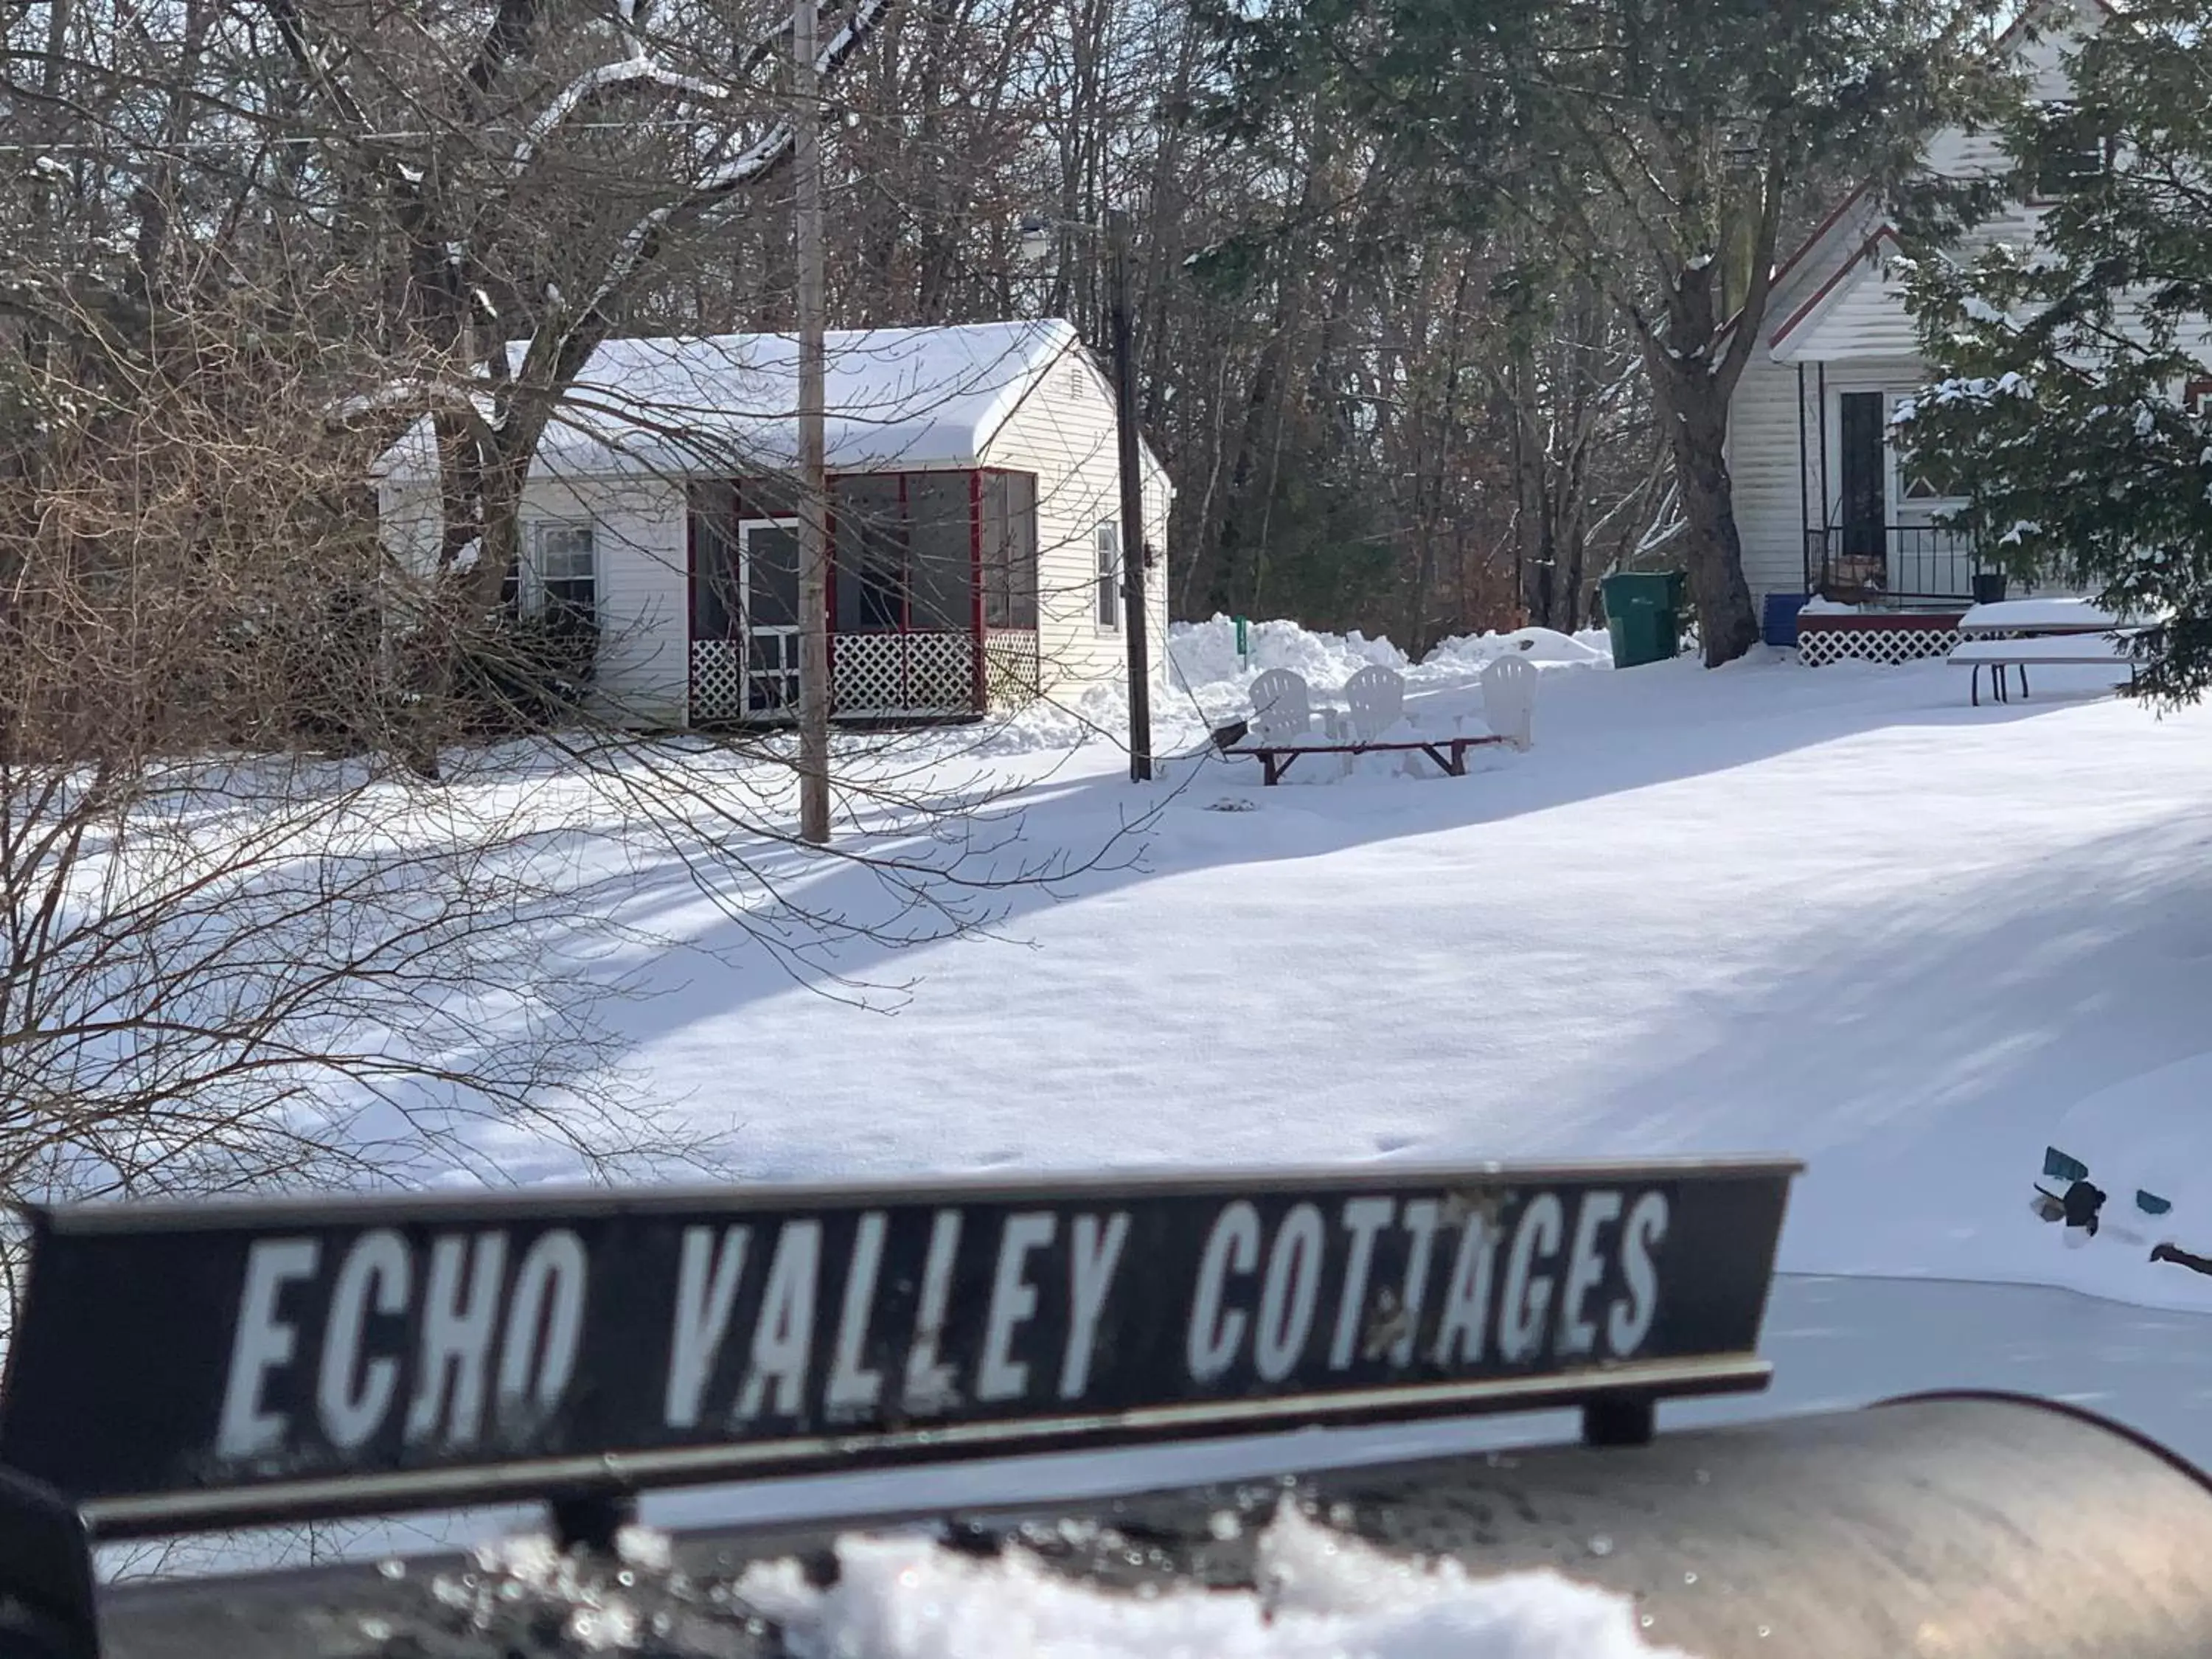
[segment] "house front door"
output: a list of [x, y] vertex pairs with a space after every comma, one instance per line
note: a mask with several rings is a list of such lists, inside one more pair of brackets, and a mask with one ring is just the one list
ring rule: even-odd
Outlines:
[[796, 711], [799, 701], [799, 525], [795, 519], [743, 520], [738, 528], [738, 588], [742, 596], [741, 643], [745, 667], [746, 713], [754, 715]]
[[1844, 392], [1839, 395], [1838, 514], [1842, 555], [1853, 562], [1874, 561], [1877, 570], [1886, 553], [1889, 481], [1884, 434], [1885, 398], [1881, 392]]

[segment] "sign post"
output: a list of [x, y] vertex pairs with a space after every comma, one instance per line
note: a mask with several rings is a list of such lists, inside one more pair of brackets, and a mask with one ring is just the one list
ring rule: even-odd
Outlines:
[[9, 1358], [0, 1462], [73, 1499], [96, 1536], [115, 1538], [457, 1505], [591, 1496], [889, 1462], [1098, 1446], [1137, 1440], [1564, 1405], [1583, 1407], [1593, 1439], [1647, 1437], [1656, 1399], [1764, 1387], [1757, 1341], [1794, 1163], [1749, 1161], [1508, 1168], [1491, 1166], [623, 1194], [543, 1193], [184, 1207], [83, 1208], [35, 1214], [30, 1291]]

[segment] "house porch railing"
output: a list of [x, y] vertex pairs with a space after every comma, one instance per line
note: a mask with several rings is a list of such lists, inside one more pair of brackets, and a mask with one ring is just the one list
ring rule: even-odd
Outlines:
[[1807, 592], [1845, 603], [1906, 607], [1971, 603], [1975, 596], [1975, 577], [1989, 568], [1978, 557], [1970, 540], [1958, 532], [1930, 526], [1865, 525], [1828, 529], [1809, 528], [1805, 532], [1804, 574]]

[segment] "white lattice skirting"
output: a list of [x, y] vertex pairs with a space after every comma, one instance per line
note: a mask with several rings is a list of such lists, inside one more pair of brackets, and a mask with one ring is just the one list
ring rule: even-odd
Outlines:
[[971, 634], [949, 633], [842, 634], [832, 640], [832, 714], [849, 718], [888, 718], [959, 715], [975, 713], [975, 640]]
[[1947, 656], [1962, 638], [1955, 627], [1856, 628], [1849, 629], [1816, 629], [1800, 623], [1797, 645], [1801, 661], [1808, 666], [1820, 666], [1845, 660], [1863, 660], [1891, 665]]
[[745, 712], [745, 685], [739, 647], [736, 642], [724, 640], [694, 640], [690, 646], [690, 719], [696, 723], [743, 719]]
[[1036, 633], [1029, 630], [994, 629], [987, 634], [985, 648], [987, 698], [993, 708], [1019, 708], [1035, 701], [1041, 694], [1041, 656]]
[[[832, 636], [832, 717], [858, 719], [945, 718], [979, 714], [975, 702], [976, 641], [966, 632], [846, 634]], [[750, 689], [743, 646], [731, 640], [694, 640], [690, 649], [691, 719], [697, 723], [789, 720], [796, 715], [795, 641], [788, 651], [791, 669], [754, 668]], [[1034, 631], [994, 630], [983, 647], [987, 695], [992, 707], [1020, 707], [1039, 695], [1040, 653]]]

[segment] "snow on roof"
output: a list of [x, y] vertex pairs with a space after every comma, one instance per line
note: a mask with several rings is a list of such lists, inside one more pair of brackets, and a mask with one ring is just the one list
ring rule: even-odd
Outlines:
[[[789, 469], [797, 461], [797, 340], [781, 333], [611, 339], [594, 350], [539, 444], [536, 464], [545, 471], [568, 476]], [[1078, 346], [1077, 334], [1065, 320], [830, 331], [825, 336], [825, 447], [829, 468], [848, 471], [974, 465], [1000, 427], [1052, 364]], [[390, 479], [428, 476], [433, 465], [428, 422], [419, 423], [380, 459], [376, 476]], [[509, 349], [519, 369], [524, 348], [519, 342]]]

